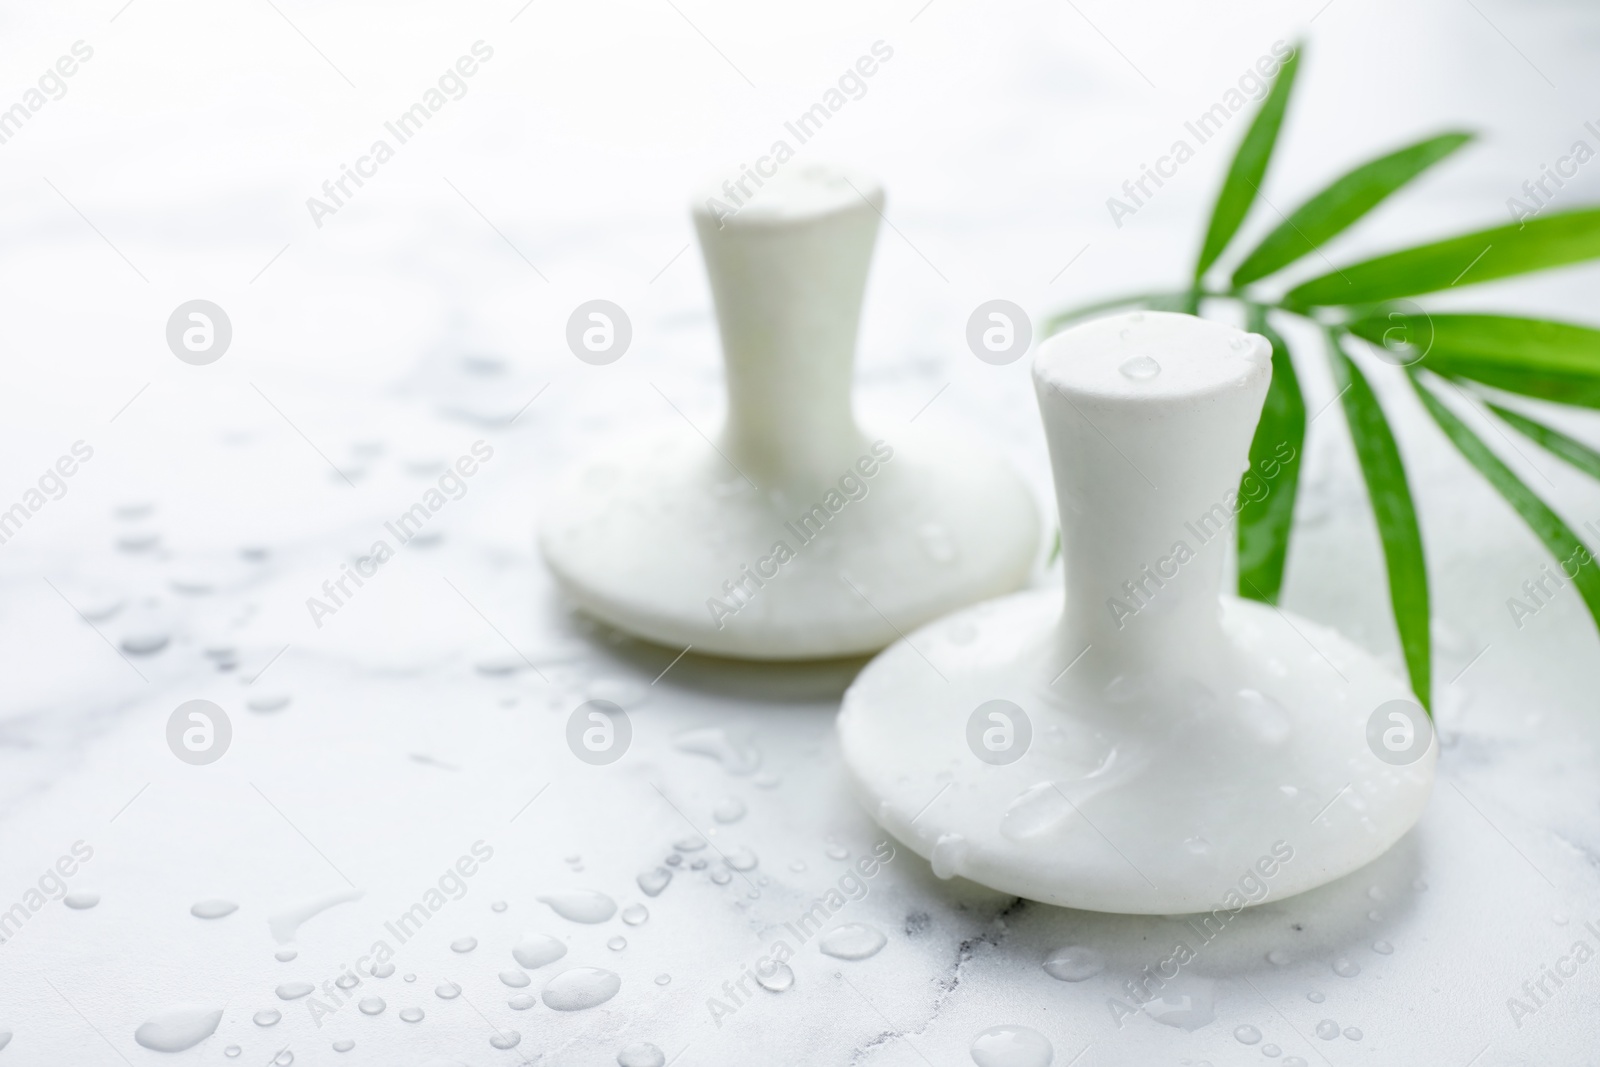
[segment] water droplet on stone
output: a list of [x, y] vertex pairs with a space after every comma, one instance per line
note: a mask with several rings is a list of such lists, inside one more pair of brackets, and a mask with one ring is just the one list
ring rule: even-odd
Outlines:
[[795, 980], [795, 975], [791, 968], [786, 964], [773, 961], [767, 968], [763, 969], [758, 965], [756, 972], [756, 980], [762, 987], [770, 992], [781, 993], [793, 987]]
[[930, 860], [933, 873], [940, 879], [949, 879], [960, 873], [960, 869], [965, 857], [967, 844], [965, 838], [957, 833], [944, 833], [936, 840]]
[[245, 704], [249, 711], [260, 713], [271, 713], [279, 711], [289, 704], [291, 698], [286, 694], [272, 694], [249, 698]]
[[454, 999], [460, 995], [462, 991], [461, 986], [453, 982], [447, 981], [437, 986], [435, 991], [437, 996], [441, 999], [449, 1000]]
[[789, 868], [792, 872], [799, 873], [806, 871], [808, 868], [806, 862], [802, 859], [797, 859], [790, 862]]
[[1086, 946], [1071, 945], [1058, 948], [1051, 952], [1042, 965], [1045, 972], [1058, 980], [1070, 982], [1081, 982], [1102, 973], [1106, 965], [1106, 956], [1097, 950]]
[[1373, 943], [1372, 947], [1374, 951], [1380, 954], [1387, 955], [1392, 954], [1394, 949], [1391, 943], [1383, 940], [1380, 940]]
[[514, 988], [522, 988], [528, 986], [532, 980], [523, 971], [510, 969], [499, 972], [499, 979], [504, 985]]
[[620, 990], [621, 979], [617, 974], [600, 968], [590, 967], [576, 967], [555, 976], [546, 986], [540, 996], [547, 1007], [561, 1011], [574, 1011], [592, 1008], [609, 1000]]
[[312, 983], [305, 981], [295, 981], [280, 984], [275, 991], [279, 999], [286, 1001], [302, 998], [315, 991], [315, 987]]
[[520, 1043], [521, 1038], [519, 1033], [515, 1031], [498, 1031], [489, 1038], [490, 1045], [496, 1049], [503, 1050], [514, 1048]]
[[563, 957], [567, 951], [566, 944], [548, 935], [525, 933], [522, 937], [512, 948], [512, 955], [521, 966], [530, 969], [536, 969]]
[[1307, 992], [1307, 1000], [1313, 1003], [1322, 1003], [1326, 1000], [1325, 995], [1317, 991]]
[[754, 869], [758, 864], [758, 859], [754, 852], [747, 847], [741, 846], [725, 853], [724, 858], [725, 863], [731, 870], [744, 872]]
[[706, 727], [687, 731], [677, 735], [673, 744], [679, 751], [706, 756], [719, 762], [728, 773], [741, 776], [751, 774], [759, 768], [761, 760], [759, 752], [753, 747], [740, 747], [734, 744], [721, 727]]
[[1381, 913], [1375, 910], [1373, 910], [1368, 912], [1367, 917], [1371, 922], [1382, 922], [1382, 917]]
[[1291, 959], [1288, 953], [1280, 949], [1273, 949], [1268, 952], [1265, 957], [1268, 962], [1276, 966], [1284, 966], [1288, 965]]
[[1300, 1057], [1291, 1055], [1284, 1058], [1282, 1062], [1282, 1067], [1308, 1067], [1307, 1061]]
[[407, 982], [416, 982], [416, 975], [413, 973], [409, 973], [403, 976], [403, 980]]
[[[226, 1057], [233, 1058], [238, 1057], [242, 1052], [241, 1046], [235, 1045], [230, 1045], [223, 1050]], [[3, 1043], [0, 1043], [0, 1047], [3, 1047]], [[6, 1034], [7, 1038], [9, 1038], [9, 1034]]]
[[359, 979], [353, 974], [347, 973], [339, 976], [335, 980], [335, 984], [338, 988], [346, 990], [354, 988], [359, 983]]
[[623, 908], [621, 915], [622, 920], [626, 925], [636, 926], [644, 924], [649, 919], [649, 912], [643, 904], [634, 904]]
[[607, 948], [613, 951], [621, 951], [626, 948], [627, 944], [626, 939], [620, 936], [614, 936], [607, 941]]
[[726, 870], [721, 868], [712, 871], [709, 878], [715, 883], [720, 885], [727, 884], [731, 879], [731, 874]]
[[63, 899], [65, 906], [74, 910], [86, 910], [94, 907], [99, 903], [101, 898], [98, 893], [80, 890], [76, 890], [67, 893]]
[[1368, 889], [1367, 894], [1370, 899], [1377, 901], [1385, 899], [1385, 894], [1381, 887], [1377, 886], [1373, 886]]
[[682, 865], [683, 857], [679, 854], [674, 852], [666, 856], [664, 862], [671, 867], [676, 867]]
[[744, 817], [747, 811], [747, 807], [743, 801], [734, 797], [725, 797], [715, 803], [712, 809], [713, 818], [719, 823], [726, 824], [735, 823]]
[[293, 1052], [286, 1048], [278, 1053], [271, 1062], [276, 1067], [288, 1067], [294, 1063], [295, 1058]]
[[210, 899], [197, 902], [190, 909], [191, 915], [198, 918], [211, 920], [225, 917], [237, 910], [238, 905], [231, 901], [220, 899]]
[[1143, 1005], [1145, 1012], [1157, 1022], [1192, 1032], [1214, 1021], [1215, 982], [1210, 979], [1187, 975], [1180, 972], [1179, 976], [1166, 984], [1156, 998]]
[[257, 1025], [263, 1027], [269, 1027], [275, 1025], [282, 1017], [280, 1012], [275, 1009], [265, 1009], [255, 1013], [253, 1017], [253, 1022]]
[[847, 923], [828, 931], [819, 939], [818, 947], [821, 952], [832, 957], [847, 960], [866, 959], [878, 953], [886, 943], [886, 936], [876, 928], [862, 923]]
[[[656, 897], [668, 886], [672, 877], [672, 871], [665, 867], [657, 867], [652, 870], [640, 873], [635, 879], [639, 887], [648, 897]], [[624, 921], [626, 921], [626, 912], [624, 912]]]
[[1347, 978], [1352, 978], [1359, 975], [1361, 969], [1359, 965], [1345, 957], [1340, 957], [1333, 962], [1332, 969], [1336, 975]]
[[396, 968], [392, 962], [385, 961], [374, 965], [370, 972], [373, 977], [381, 979], [391, 977], [395, 972]]
[[282, 948], [275, 952], [274, 957], [278, 962], [290, 962], [297, 958], [298, 954], [297, 950], [293, 948]]
[[398, 1014], [401, 1020], [410, 1023], [414, 1023], [422, 1021], [425, 1014], [422, 1009], [414, 1007], [409, 1007], [401, 1010]]
[[368, 996], [359, 1002], [358, 1007], [361, 1012], [370, 1016], [382, 1013], [387, 1008], [384, 999], [374, 996]]
[[537, 1002], [536, 998], [530, 993], [519, 993], [511, 996], [507, 1002], [509, 1007], [515, 1010], [526, 1010], [534, 1007]]
[[637, 1043], [626, 1047], [618, 1053], [617, 1060], [619, 1067], [665, 1067], [666, 1059], [661, 1049], [651, 1043]]
[[655, 983], [659, 986], [669, 985], [672, 980], [670, 974], [663, 973], [655, 977]]
[[134, 1035], [138, 1044], [151, 1050], [170, 1053], [183, 1051], [194, 1046], [214, 1033], [222, 1017], [222, 1010], [190, 1005], [171, 1008], [155, 1015], [139, 1026]]
[[1235, 1028], [1234, 1033], [1235, 1038], [1242, 1044], [1253, 1045], [1259, 1042], [1262, 1037], [1261, 1031], [1253, 1025], [1243, 1024]]
[[571, 921], [587, 924], [598, 924], [609, 920], [616, 912], [617, 906], [614, 900], [605, 894], [592, 890], [580, 890], [537, 898], [548, 905], [560, 916]]
[[1270, 1044], [1263, 1045], [1261, 1050], [1264, 1056], [1275, 1058], [1281, 1055], [1281, 1049], [1274, 1044]]
[[971, 1058], [980, 1067], [1048, 1067], [1053, 1057], [1053, 1047], [1042, 1034], [1028, 1027], [1013, 1025], [1002, 1025], [989, 1028], [975, 1036], [970, 1049]]
[[504, 913], [507, 909], [507, 902], [502, 900], [498, 900], [491, 903], [491, 909], [498, 913]]
[[1192, 854], [1203, 855], [1209, 852], [1211, 847], [1209, 840], [1202, 836], [1197, 835], [1185, 839], [1183, 843], [1186, 850]]
[[1340, 1028], [1334, 1020], [1325, 1019], [1318, 1022], [1315, 1028], [1316, 1035], [1323, 1040], [1333, 1040], [1340, 1036]]
[[355, 1042], [350, 1039], [341, 1039], [333, 1042], [332, 1047], [335, 1052], [343, 1053], [352, 1050], [355, 1046]]
[[850, 854], [848, 849], [840, 845], [832, 844], [826, 848], [825, 853], [829, 859], [838, 861], [847, 859]]
[[472, 951], [476, 948], [478, 943], [476, 937], [463, 937], [453, 941], [450, 946], [451, 950], [457, 953], [467, 953]]
[[1134, 356], [1121, 363], [1119, 367], [1120, 373], [1129, 379], [1138, 380], [1146, 380], [1156, 377], [1161, 371], [1160, 364], [1154, 359], [1148, 356]]
[[123, 651], [130, 655], [142, 656], [153, 655], [161, 651], [169, 644], [170, 636], [164, 633], [137, 633], [125, 636], [121, 641], [121, 647]]

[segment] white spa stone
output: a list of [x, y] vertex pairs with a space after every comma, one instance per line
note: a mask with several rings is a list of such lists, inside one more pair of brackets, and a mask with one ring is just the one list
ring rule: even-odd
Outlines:
[[[1032, 591], [976, 605], [909, 634], [870, 663], [847, 693], [837, 722], [843, 755], [856, 790], [881, 825], [949, 877], [957, 875], [1032, 900], [1096, 911], [1145, 914], [1187, 914], [1303, 892], [1353, 871], [1383, 853], [1419, 819], [1432, 787], [1437, 744], [1409, 766], [1391, 766], [1368, 748], [1368, 717], [1389, 699], [1415, 699], [1400, 678], [1332, 630], [1266, 605], [1221, 595], [1224, 559], [1235, 533], [1231, 509], [1270, 378], [1270, 346], [1263, 338], [1187, 315], [1134, 312], [1081, 325], [1042, 344], [1034, 364], [1035, 384], [1050, 447], [1063, 533], [1066, 592]], [[1010, 701], [1022, 711], [997, 720], [975, 710], [993, 700]], [[1193, 553], [1180, 563], [1174, 549], [1181, 541]]]
[[1024, 584], [1038, 548], [1039, 514], [1025, 485], [1008, 464], [974, 441], [917, 432], [903, 420], [875, 430], [857, 425], [850, 388], [860, 308], [885, 195], [877, 182], [855, 173], [810, 165], [781, 173], [730, 218], [704, 205], [710, 195], [727, 202], [719, 187], [698, 198], [694, 217], [720, 325], [728, 392], [728, 417], [709, 443], [676, 415], [659, 436], [626, 441], [578, 471], [547, 509], [539, 546], [566, 595], [589, 614], [649, 640], [702, 653], [766, 660], [834, 657], [877, 651], [911, 628], [973, 602], [1012, 591]]

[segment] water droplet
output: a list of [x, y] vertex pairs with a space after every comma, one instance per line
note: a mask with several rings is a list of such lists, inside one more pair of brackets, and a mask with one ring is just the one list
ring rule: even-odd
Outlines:
[[1051, 952], [1042, 965], [1045, 972], [1058, 980], [1070, 982], [1081, 982], [1102, 973], [1106, 965], [1106, 957], [1098, 950], [1084, 946], [1071, 945], [1058, 948]]
[[690, 867], [693, 870], [701, 870], [706, 868], [708, 864], [707, 860], [702, 857], [701, 858], [697, 858], [691, 862]]
[[171, 640], [167, 634], [151, 632], [126, 635], [121, 641], [121, 649], [129, 655], [153, 655], [163, 650]]
[[1120, 373], [1129, 379], [1138, 380], [1146, 380], [1156, 377], [1161, 371], [1160, 364], [1154, 359], [1148, 356], [1136, 356], [1123, 361], [1119, 367]]
[[462, 991], [462, 987], [453, 982], [447, 981], [437, 986], [435, 992], [437, 997], [441, 999], [448, 1000], [454, 999], [460, 995]]
[[1312, 991], [1307, 993], [1307, 1000], [1313, 1003], [1322, 1003], [1326, 1000], [1325, 995], [1317, 991]]
[[288, 694], [271, 694], [249, 698], [245, 704], [249, 711], [260, 713], [272, 713], [281, 710], [289, 704], [291, 699]]
[[416, 982], [416, 975], [413, 973], [409, 973], [403, 976], [403, 980], [407, 982]]
[[1281, 1055], [1281, 1049], [1274, 1044], [1270, 1044], [1263, 1045], [1261, 1050], [1264, 1056], [1275, 1058]]
[[491, 903], [491, 908], [494, 912], [501, 913], [505, 912], [507, 909], [507, 902], [503, 900], [498, 900]]
[[1568, 924], [1568, 918], [1564, 913], [1556, 912], [1551, 915], [1552, 922], [1557, 925], [1564, 926]]
[[514, 1048], [520, 1043], [521, 1038], [519, 1033], [515, 1031], [499, 1031], [489, 1038], [490, 1045], [496, 1049], [503, 1050]]
[[101, 900], [100, 894], [88, 891], [76, 890], [67, 893], [63, 899], [64, 906], [76, 910], [85, 910], [94, 908]]
[[958, 833], [944, 833], [935, 842], [930, 859], [933, 872], [939, 879], [950, 879], [959, 873], [966, 854], [966, 839]]
[[781, 993], [793, 987], [795, 980], [795, 975], [791, 968], [786, 964], [769, 960], [770, 964], [765, 970], [758, 965], [756, 972], [756, 980], [763, 988], [775, 993]]
[[743, 801], [733, 797], [726, 797], [716, 803], [712, 809], [713, 818], [719, 823], [728, 824], [737, 822], [745, 816], [747, 808]]
[[1315, 1031], [1316, 1035], [1323, 1040], [1333, 1040], [1340, 1036], [1340, 1030], [1338, 1024], [1332, 1019], [1323, 1019], [1316, 1024]]
[[1159, 997], [1144, 1004], [1144, 1010], [1154, 1021], [1191, 1032], [1211, 1023], [1214, 1019], [1215, 982], [1210, 979], [1186, 975], [1180, 972], [1179, 976], [1162, 988]]
[[[224, 1055], [230, 1058], [235, 1058], [241, 1055], [242, 1051], [241, 1047], [237, 1045], [229, 1045], [224, 1050]], [[5, 1039], [9, 1040], [9, 1033], [5, 1033]], [[3, 1048], [4, 1042], [0, 1042], [0, 1048]]]
[[298, 954], [297, 950], [293, 948], [282, 948], [275, 952], [274, 957], [278, 962], [290, 962], [297, 958]]
[[591, 1008], [607, 1001], [619, 991], [621, 980], [617, 974], [600, 968], [590, 967], [576, 967], [559, 974], [548, 983], [541, 994], [544, 1003], [554, 1010], [573, 1011]]
[[528, 986], [532, 980], [523, 971], [510, 969], [499, 972], [499, 979], [504, 985], [514, 988], [522, 988]]
[[625, 949], [627, 945], [626, 939], [620, 936], [615, 936], [607, 941], [607, 948], [613, 951], [621, 951]]
[[649, 918], [648, 908], [641, 904], [634, 904], [626, 907], [622, 910], [621, 917], [623, 922], [628, 925], [637, 926], [644, 924]]
[[682, 856], [675, 852], [666, 856], [664, 862], [671, 867], [676, 867], [681, 865], [683, 860]]
[[536, 998], [530, 993], [519, 993], [511, 996], [507, 1002], [509, 1007], [515, 1010], [526, 1010], [534, 1007], [537, 1002]]
[[1265, 957], [1268, 962], [1276, 966], [1284, 966], [1288, 965], [1291, 959], [1288, 953], [1280, 949], [1269, 950]]
[[1382, 922], [1382, 914], [1376, 910], [1368, 911], [1367, 918], [1373, 922]]
[[190, 910], [191, 915], [198, 918], [211, 920], [225, 917], [237, 910], [238, 905], [231, 901], [220, 899], [207, 899], [193, 904]]
[[672, 980], [670, 974], [663, 973], [655, 977], [655, 983], [659, 986], [669, 985]]
[[450, 947], [453, 952], [460, 953], [467, 953], [472, 951], [477, 947], [478, 943], [477, 938], [469, 936], [457, 939], [452, 942]]
[[797, 859], [790, 862], [789, 868], [792, 872], [799, 873], [806, 871], [808, 867], [806, 863], [803, 859]]
[[374, 965], [370, 972], [373, 977], [381, 979], [390, 977], [394, 974], [396, 969], [393, 963], [385, 961]]
[[386, 1007], [385, 1001], [381, 998], [374, 996], [368, 996], [359, 1002], [358, 1007], [361, 1012], [370, 1016], [382, 1013]]
[[512, 955], [521, 966], [530, 969], [536, 969], [563, 957], [567, 951], [566, 944], [548, 935], [525, 933], [522, 937], [511, 949]]
[[[665, 889], [672, 879], [672, 871], [665, 867], [658, 866], [652, 870], [641, 873], [635, 878], [640, 890], [650, 897], [656, 897]], [[626, 912], [624, 912], [624, 921], [626, 921]]]
[[1307, 1061], [1300, 1057], [1291, 1055], [1284, 1058], [1282, 1062], [1282, 1067], [1308, 1067]]
[[352, 1050], [355, 1046], [355, 1042], [350, 1039], [341, 1039], [333, 1042], [332, 1047], [335, 1052], [342, 1053]]
[[1380, 940], [1373, 943], [1372, 947], [1373, 951], [1385, 955], [1393, 954], [1394, 949], [1391, 943], [1383, 940]]
[[1242, 1044], [1253, 1045], [1261, 1041], [1262, 1033], [1258, 1028], [1250, 1024], [1243, 1024], [1235, 1028], [1234, 1033], [1235, 1038]]
[[253, 1022], [257, 1025], [263, 1027], [269, 1027], [275, 1025], [282, 1017], [280, 1012], [275, 1009], [265, 1009], [255, 1013], [253, 1017]]
[[752, 780], [752, 784], [761, 789], [766, 790], [777, 789], [782, 783], [782, 777], [770, 771], [756, 775]]
[[825, 854], [829, 859], [839, 861], [847, 859], [850, 854], [848, 849], [838, 844], [830, 844], [825, 850]]
[[423, 1020], [425, 1014], [422, 1009], [414, 1007], [410, 1007], [401, 1010], [398, 1017], [403, 1021], [410, 1023], [415, 1023]]
[[1183, 843], [1186, 850], [1192, 854], [1203, 855], [1210, 851], [1211, 845], [1208, 839], [1202, 836], [1197, 835], [1185, 839]]
[[1343, 1036], [1349, 1040], [1354, 1041], [1360, 1041], [1364, 1035], [1360, 1029], [1352, 1026], [1344, 1028], [1343, 1032]]
[[673, 848], [680, 852], [694, 852], [699, 851], [705, 848], [707, 843], [704, 838], [696, 837], [692, 837], [679, 840], [673, 844]]
[[138, 1027], [134, 1035], [137, 1043], [143, 1047], [160, 1052], [180, 1052], [192, 1047], [213, 1034], [222, 1018], [222, 1010], [189, 1005], [171, 1008], [153, 1016]]
[[548, 905], [560, 916], [571, 921], [588, 924], [595, 924], [607, 921], [616, 913], [617, 905], [609, 896], [593, 890], [581, 890], [537, 898]]
[[359, 983], [359, 979], [353, 974], [347, 973], [336, 978], [335, 983], [338, 988], [346, 990], [354, 988]]
[[618, 1053], [617, 1060], [619, 1067], [664, 1067], [666, 1059], [661, 1049], [651, 1043], [638, 1043], [626, 1047]]
[[886, 943], [887, 937], [876, 928], [862, 923], [849, 923], [834, 928], [823, 935], [818, 944], [819, 950], [826, 955], [845, 960], [858, 960], [868, 958], [878, 953]]
[[706, 727], [687, 731], [677, 735], [673, 744], [679, 751], [706, 756], [719, 762], [728, 773], [735, 775], [749, 775], [759, 768], [761, 760], [759, 752], [752, 747], [740, 747], [734, 744], [721, 727]]
[[755, 853], [747, 847], [741, 846], [725, 853], [724, 858], [727, 867], [735, 871], [745, 872], [754, 869], [758, 864], [758, 859]]
[[709, 878], [715, 883], [721, 885], [727, 884], [731, 879], [731, 874], [726, 870], [721, 868], [712, 871]]
[[315, 991], [315, 987], [312, 983], [305, 981], [295, 981], [280, 984], [275, 991], [280, 1000], [288, 1001], [304, 997]]
[[1367, 894], [1370, 899], [1377, 901], [1385, 899], [1385, 894], [1381, 887], [1377, 886], [1373, 886], [1368, 889]]
[[975, 1036], [970, 1051], [971, 1058], [980, 1067], [1048, 1067], [1053, 1057], [1053, 1047], [1044, 1036], [1031, 1028], [1014, 1025], [1002, 1025], [989, 1028]]
[[1075, 813], [1065, 797], [1050, 781], [1035, 783], [1013, 799], [1001, 817], [1000, 833], [1012, 841], [1027, 841], [1046, 835], [1070, 819]]
[[286, 1048], [278, 1053], [271, 1062], [276, 1067], [288, 1067], [294, 1063], [295, 1058], [293, 1052]]
[[1359, 965], [1345, 957], [1341, 957], [1333, 961], [1332, 968], [1335, 974], [1347, 978], [1352, 978], [1358, 975], [1361, 969]]

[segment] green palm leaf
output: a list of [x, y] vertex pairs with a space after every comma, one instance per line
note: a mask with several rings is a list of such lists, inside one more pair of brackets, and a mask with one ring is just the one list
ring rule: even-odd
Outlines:
[[1561, 432], [1504, 407], [1489, 402], [1490, 410], [1529, 439], [1588, 475], [1600, 480], [1600, 452], [1581, 442]]
[[1513, 508], [1559, 563], [1567, 577], [1572, 580], [1596, 624], [1600, 627], [1600, 566], [1595, 565], [1587, 547], [1563, 520], [1508, 467], [1445, 405], [1413, 373], [1412, 384], [1433, 419], [1462, 454], [1491, 484]]
[[1442, 290], [1462, 283], [1469, 285], [1600, 257], [1600, 208], [1588, 208], [1531, 219], [1525, 223], [1486, 230], [1392, 253], [1342, 268], [1310, 280], [1289, 291], [1284, 298], [1287, 304], [1300, 307], [1372, 304]]
[[1386, 198], [1471, 140], [1472, 134], [1456, 132], [1432, 137], [1364, 164], [1346, 173], [1293, 212], [1254, 249], [1232, 275], [1231, 284], [1236, 288], [1269, 275], [1312, 252], [1365, 215]]
[[1383, 411], [1362, 372], [1342, 349], [1340, 334], [1329, 331], [1332, 365], [1359, 463], [1367, 487], [1385, 558], [1392, 608], [1413, 691], [1431, 715], [1431, 646], [1429, 626], [1429, 588], [1421, 535], [1401, 455]]
[[[1292, 524], [1306, 425], [1306, 413], [1291, 354], [1284, 340], [1268, 323], [1265, 309], [1255, 305], [1250, 311], [1248, 328], [1266, 337], [1272, 344], [1272, 378], [1250, 451], [1250, 468], [1241, 482], [1240, 499], [1245, 501], [1238, 515], [1239, 595], [1276, 604], [1281, 591]], [[1252, 481], [1267, 490], [1260, 496], [1250, 491]]]
[[1215, 262], [1235, 235], [1253, 203], [1274, 149], [1298, 68], [1300, 49], [1298, 44], [1278, 73], [1273, 85], [1239, 147], [1218, 196], [1193, 276], [1198, 281]]

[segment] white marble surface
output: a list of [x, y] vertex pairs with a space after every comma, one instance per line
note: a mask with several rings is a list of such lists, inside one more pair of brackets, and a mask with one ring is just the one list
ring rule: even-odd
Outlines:
[[[1037, 311], [1182, 276], [1233, 138], [1205, 147], [1146, 209], [1114, 229], [1103, 202], [1271, 46], [1317, 15], [1299, 97], [1267, 194], [1286, 207], [1337, 168], [1448, 123], [1482, 130], [1484, 142], [1338, 246], [1344, 256], [1504, 217], [1504, 200], [1569, 147], [1593, 112], [1600, 15], [1569, 3], [1156, 5], [673, 4], [223, 5], [116, 1], [0, 11], [6, 103], [81, 38], [95, 55], [0, 151], [5, 390], [0, 391], [0, 497], [6, 507], [78, 439], [95, 457], [0, 550], [0, 908], [9, 908], [77, 840], [95, 850], [70, 885], [102, 895], [89, 911], [49, 903], [0, 946], [0, 1064], [230, 1062], [265, 1064], [286, 1045], [299, 1063], [608, 1064], [629, 1041], [653, 1041], [678, 1063], [962, 1064], [980, 1030], [1012, 1022], [1047, 1034], [1059, 1065], [1278, 1062], [1232, 1036], [1241, 1024], [1311, 1064], [1581, 1064], [1600, 1048], [1600, 963], [1589, 962], [1519, 1027], [1505, 1005], [1600, 920], [1595, 627], [1569, 589], [1517, 631], [1504, 602], [1547, 561], [1534, 541], [1425, 423], [1393, 375], [1377, 375], [1413, 464], [1436, 591], [1442, 782], [1419, 828], [1373, 867], [1322, 890], [1241, 914], [1184, 971], [1214, 984], [1215, 1021], [1189, 1033], [1138, 1014], [1118, 1026], [1107, 1000], [1189, 934], [1183, 920], [1109, 917], [1030, 905], [937, 878], [904, 848], [833, 921], [875, 925], [888, 946], [858, 963], [799, 948], [792, 990], [758, 994], [717, 1024], [706, 1006], [840, 875], [829, 844], [863, 855], [880, 837], [843, 791], [830, 718], [856, 664], [764, 669], [685, 658], [652, 685], [677, 653], [593, 632], [564, 611], [531, 547], [544, 487], [573, 459], [639, 425], [716, 424], [721, 377], [683, 192], [727, 161], [752, 160], [878, 39], [895, 54], [806, 150], [882, 175], [890, 201], [866, 308], [857, 386], [871, 409], [934, 429], [983, 433], [1049, 492], [1026, 364], [981, 365], [961, 341], [970, 309], [999, 294]], [[1377, 545], [1337, 413], [1315, 421], [1286, 603], [1396, 663]], [[315, 1026], [302, 1002], [278, 1002], [279, 982], [331, 980], [479, 839], [495, 854], [399, 954], [394, 978], [365, 980], [389, 1005], [375, 1018], [347, 1006]], [[464, 495], [319, 629], [304, 602], [480, 438], [496, 450]], [[633, 880], [697, 827], [760, 858], [748, 879], [680, 871], [638, 927], [563, 921], [537, 897], [589, 885], [627, 905], [645, 899]], [[303, 203], [480, 38], [495, 57], [346, 207], [314, 228]], [[522, 930], [560, 936], [570, 964], [614, 969], [622, 992], [588, 1012], [512, 1011], [497, 976]], [[566, 714], [595, 693], [634, 703], [635, 745], [614, 767], [583, 766], [563, 744]], [[570, 309], [600, 295], [629, 309], [635, 347], [608, 368], [578, 363], [561, 340]], [[221, 303], [235, 326], [232, 350], [209, 368], [179, 364], [161, 334], [174, 306], [197, 296]], [[228, 755], [205, 769], [179, 763], [162, 736], [173, 708], [196, 697], [222, 704], [236, 729]], [[1593, 268], [1451, 296], [1456, 303], [1590, 315]], [[1577, 524], [1600, 517], [1600, 491], [1552, 459], [1490, 440]], [[215, 1036], [176, 1056], [135, 1045], [139, 1023], [180, 1002], [225, 1009]], [[268, 915], [352, 884], [367, 894], [305, 923], [293, 963], [275, 962]], [[761, 752], [762, 772], [736, 776], [671, 739], [712, 726]], [[1039, 963], [1070, 942], [1104, 952], [1106, 971], [1080, 984], [1053, 980]], [[152, 632], [170, 637], [160, 653], [124, 658], [111, 645]], [[193, 919], [189, 905], [216, 896], [241, 904], [224, 920]], [[1310, 359], [1302, 373], [1315, 411], [1333, 394]], [[1596, 199], [1596, 170], [1562, 190], [1566, 204]], [[1360, 1041], [1312, 1036], [1323, 1018], [1362, 1030]], [[749, 814], [720, 825], [712, 808], [730, 796]], [[490, 1048], [496, 1027], [522, 1033], [515, 1050]], [[1594, 442], [1593, 419], [1552, 416]], [[273, 694], [291, 698], [275, 713], [246, 707]]]

